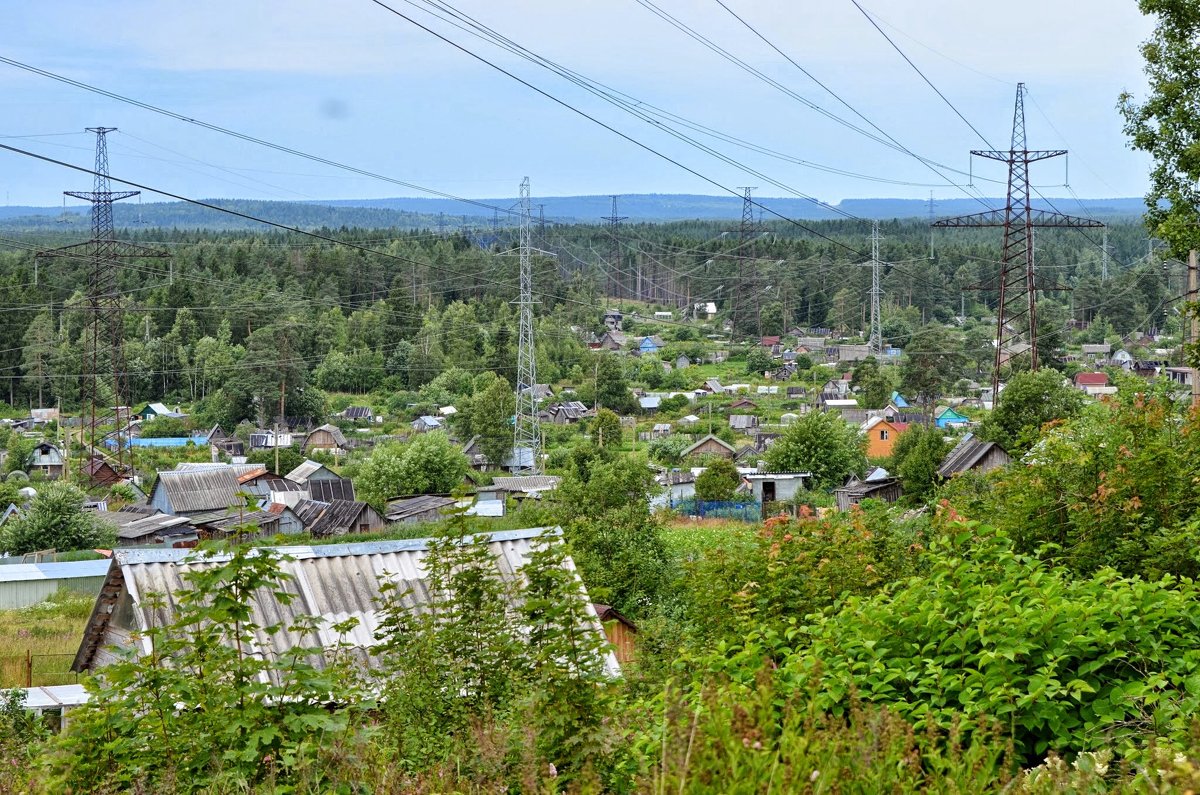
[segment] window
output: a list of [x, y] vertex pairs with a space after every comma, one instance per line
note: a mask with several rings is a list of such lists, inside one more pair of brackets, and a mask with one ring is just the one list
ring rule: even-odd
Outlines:
[[886, 430], [880, 430], [880, 440], [888, 440], [889, 436], [889, 432]]

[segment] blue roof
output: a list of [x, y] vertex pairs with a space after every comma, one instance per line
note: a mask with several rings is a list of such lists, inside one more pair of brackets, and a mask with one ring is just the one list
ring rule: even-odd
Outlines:
[[892, 403], [898, 408], [908, 408], [909, 404], [903, 396], [897, 391], [893, 391], [891, 398]]
[[58, 580], [91, 577], [103, 577], [107, 575], [110, 565], [108, 558], [95, 560], [49, 563], [0, 565], [0, 582]]
[[[141, 437], [125, 440], [126, 446], [139, 447], [184, 447], [190, 442], [197, 445], [206, 444], [209, 437], [202, 435], [187, 437]], [[108, 439], [105, 444], [111, 448], [116, 448], [116, 440]]]

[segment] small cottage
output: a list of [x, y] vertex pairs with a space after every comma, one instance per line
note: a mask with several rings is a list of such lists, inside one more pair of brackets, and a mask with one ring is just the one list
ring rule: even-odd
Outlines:
[[46, 442], [42, 442], [34, 447], [27, 459], [27, 471], [31, 474], [40, 474], [49, 480], [57, 480], [63, 476], [64, 460], [63, 453], [56, 445]]
[[339, 455], [343, 454], [349, 449], [349, 444], [341, 429], [331, 424], [324, 424], [311, 431], [305, 436], [302, 449], [306, 453], [311, 453], [319, 451], [324, 451]]
[[737, 452], [734, 446], [711, 434], [704, 437], [681, 452], [681, 458], [686, 459], [690, 457], [698, 458], [708, 456], [714, 456], [732, 460]]
[[951, 451], [947, 454], [938, 470], [938, 475], [945, 480], [967, 471], [987, 472], [1005, 465], [1011, 461], [1010, 455], [997, 444], [975, 438], [973, 434], [967, 433]]

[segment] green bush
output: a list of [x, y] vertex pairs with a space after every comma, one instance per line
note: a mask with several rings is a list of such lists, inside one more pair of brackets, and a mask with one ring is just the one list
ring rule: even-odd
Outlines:
[[1109, 569], [1078, 580], [1067, 570], [1012, 551], [1011, 541], [977, 525], [953, 525], [946, 540], [938, 542], [932, 570], [873, 597], [852, 596], [792, 632], [797, 651], [788, 655], [779, 677], [797, 691], [811, 689], [818, 708], [844, 715], [853, 699], [886, 706], [913, 722], [918, 732], [932, 725], [945, 732], [961, 717], [963, 729], [977, 728], [984, 719], [997, 719], [1010, 731], [1017, 749], [1029, 761], [1053, 750], [1066, 754], [1111, 747], [1127, 755], [1155, 736], [1182, 743], [1200, 706], [1200, 587], [1190, 581], [1149, 582], [1121, 577]]

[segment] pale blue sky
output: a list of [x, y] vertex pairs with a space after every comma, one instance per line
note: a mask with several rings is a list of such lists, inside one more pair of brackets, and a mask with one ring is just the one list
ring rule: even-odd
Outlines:
[[[717, 189], [539, 96], [366, 0], [204, 0], [114, 0], [106, 3], [64, 1], [2, 4], [2, 55], [210, 122], [393, 177], [469, 197], [513, 195], [522, 176], [530, 175], [535, 196], [619, 193], [720, 193]], [[960, 0], [861, 0], [893, 38], [992, 143], [1007, 149], [1015, 81], [1024, 80], [1031, 91], [1027, 115], [1031, 148], [1071, 147], [1070, 184], [1083, 197], [1132, 196], [1145, 191], [1146, 159], [1127, 150], [1115, 104], [1122, 89], [1144, 90], [1138, 45], [1151, 31], [1132, 0], [1094, 0], [1085, 6], [1064, 0], [1016, 0], [999, 6]], [[934, 184], [935, 197], [960, 197], [964, 194], [909, 157], [853, 133], [746, 74], [676, 30], [634, 0], [458, 0], [454, 6], [534, 51], [648, 103], [794, 158], [892, 180]], [[92, 140], [81, 128], [99, 125], [120, 127], [110, 142], [111, 172], [190, 196], [280, 199], [382, 197], [420, 194], [266, 150], [0, 64], [0, 136], [61, 135], [1, 141], [80, 164], [91, 164]], [[725, 1], [823, 82], [914, 152], [966, 171], [968, 150], [985, 145], [945, 106], [847, 0]], [[788, 193], [678, 141], [550, 74], [441, 23], [429, 23], [464, 45], [728, 186], [757, 185], [762, 197]], [[714, 0], [655, 0], [657, 5], [812, 102], [847, 119], [852, 114], [731, 18]], [[928, 197], [930, 186], [886, 184], [832, 174], [706, 139], [709, 144], [801, 192], [832, 202], [847, 197]], [[10, 204], [56, 205], [64, 189], [87, 189], [88, 178], [0, 151], [0, 199]], [[1065, 181], [1059, 162], [1037, 167], [1034, 182], [1051, 187]], [[428, 22], [423, 2], [396, 0], [393, 7]], [[1002, 179], [1000, 167], [976, 163], [976, 175]], [[1046, 187], [1046, 195], [1064, 195], [1065, 188]], [[1003, 190], [979, 181], [990, 196]]]

